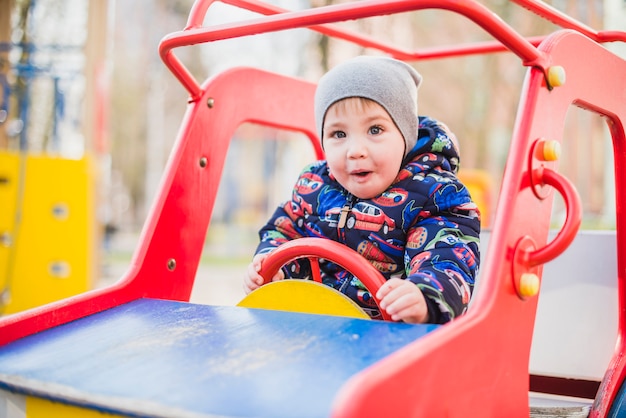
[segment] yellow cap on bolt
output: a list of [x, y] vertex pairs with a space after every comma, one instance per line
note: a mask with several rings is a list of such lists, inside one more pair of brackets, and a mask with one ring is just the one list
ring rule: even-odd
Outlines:
[[561, 66], [550, 66], [547, 71], [547, 76], [548, 82], [551, 87], [558, 87], [564, 85], [566, 81], [566, 74], [565, 69]]
[[561, 154], [561, 147], [560, 142], [554, 140], [547, 140], [543, 141], [542, 148], [542, 156], [544, 161], [555, 161], [559, 159]]
[[536, 274], [532, 273], [525, 273], [520, 276], [518, 294], [523, 298], [532, 297], [538, 294], [540, 286], [540, 282], [539, 278]]

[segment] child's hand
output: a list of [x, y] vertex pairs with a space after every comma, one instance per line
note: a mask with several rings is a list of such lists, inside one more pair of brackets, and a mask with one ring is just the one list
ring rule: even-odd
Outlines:
[[[246, 272], [246, 276], [244, 278], [244, 290], [246, 294], [248, 294], [262, 285], [264, 280], [258, 273], [261, 268], [262, 262], [266, 258], [268, 254], [256, 254], [249, 265]], [[278, 270], [278, 272], [273, 276], [271, 281], [276, 281], [284, 279], [284, 273], [282, 270]]]
[[376, 295], [380, 302], [380, 308], [385, 310], [391, 317], [395, 321], [403, 321], [407, 323], [425, 323], [428, 319], [428, 310], [424, 295], [415, 284], [407, 280], [396, 278], [392, 278], [382, 285]]

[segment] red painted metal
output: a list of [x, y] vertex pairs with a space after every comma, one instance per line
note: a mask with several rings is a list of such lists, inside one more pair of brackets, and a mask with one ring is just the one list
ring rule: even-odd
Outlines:
[[[376, 404], [374, 393], [384, 396], [388, 404], [412, 405], [411, 414], [417, 416], [528, 416], [528, 360], [537, 303], [537, 298], [521, 299], [517, 296], [512, 276], [513, 250], [521, 238], [534, 242], [534, 248], [547, 241], [549, 226], [552, 192], [539, 199], [532, 189], [531, 169], [544, 167], [556, 170], [555, 163], [537, 159], [533, 151], [533, 143], [539, 138], [562, 140], [566, 112], [572, 104], [605, 115], [609, 120], [616, 152], [617, 166], [624, 155], [624, 125], [626, 109], [613, 92], [618, 85], [622, 92], [626, 84], [626, 63], [591, 40], [568, 29], [549, 37], [540, 47], [552, 64], [563, 65], [569, 81], [563, 86], [549, 91], [541, 70], [531, 68], [527, 76], [500, 197], [487, 258], [483, 264], [481, 291], [477, 294], [469, 313], [450, 326], [441, 329], [357, 376], [341, 392], [337, 401], [337, 416], [358, 416], [367, 413], [375, 415], [384, 413], [383, 406]], [[618, 347], [603, 383], [591, 416], [605, 416], [616, 393], [624, 378], [624, 323], [622, 314]], [[618, 260], [626, 260], [624, 229], [618, 225]], [[620, 262], [618, 269], [620, 284], [620, 313], [624, 314], [624, 263]], [[617, 202], [623, 201], [624, 173], [616, 173]], [[541, 275], [542, 267], [534, 267], [529, 263], [520, 267]], [[602, 66], [580, 66], [580, 56]], [[623, 223], [622, 208], [619, 204], [617, 210], [618, 224]], [[445, 394], [438, 390], [435, 396], [431, 389], [446, 387]], [[469, 350], [472, 360], [468, 363], [465, 350]], [[561, 182], [551, 178], [550, 183]]]
[[315, 133], [312, 98], [315, 85], [304, 81], [289, 79], [254, 69], [240, 68], [227, 71], [208, 81], [203, 87], [201, 100], [190, 103], [165, 171], [158, 195], [150, 211], [129, 270], [119, 282], [110, 287], [89, 292], [72, 298], [0, 319], [0, 345], [37, 332], [143, 297], [150, 297], [185, 301], [189, 299], [202, 249], [230, 140], [237, 127], [246, 121], [303, 133], [310, 139], [312, 146], [312, 159], [322, 159], [323, 151]]
[[196, 100], [201, 92], [196, 80], [172, 52], [174, 48], [201, 43], [205, 43], [263, 33], [308, 26], [314, 30], [348, 40], [363, 46], [378, 49], [400, 59], [411, 60], [416, 58], [415, 54], [386, 45], [363, 36], [331, 27], [329, 32], [323, 27], [325, 23], [434, 8], [448, 10], [464, 16], [473, 21], [490, 33], [503, 45], [522, 58], [525, 65], [543, 66], [545, 58], [529, 41], [515, 31], [484, 6], [472, 1], [436, 0], [429, 1], [421, 0], [395, 0], [389, 1], [369, 0], [323, 7], [300, 11], [280, 13], [283, 9], [261, 5], [261, 3], [251, 0], [228, 0], [228, 4], [272, 14], [262, 19], [256, 19], [210, 27], [197, 26], [201, 19], [201, 12], [206, 12], [212, 1], [204, 0], [193, 9], [193, 18], [188, 24], [188, 29], [168, 35], [160, 43], [160, 54], [164, 62], [189, 92], [192, 100]]
[[[374, 266], [352, 249], [338, 242], [326, 239], [312, 238], [302, 238], [285, 243], [269, 254], [265, 260], [259, 273], [264, 279], [264, 283], [268, 283], [281, 267], [294, 260], [302, 258], [322, 258], [340, 265], [360, 280], [370, 292], [378, 305], [380, 301], [376, 296], [377, 291], [386, 281], [382, 275]], [[380, 308], [383, 319], [391, 320], [390, 315]], [[316, 270], [319, 277], [319, 265], [316, 260], [315, 265], [311, 267]]]
[[[576, 237], [582, 218], [582, 206], [574, 185], [566, 178], [549, 168], [533, 169], [531, 163], [531, 179], [539, 178], [539, 184], [531, 183], [534, 187], [543, 187], [549, 185], [558, 191], [564, 199], [566, 210], [566, 219], [561, 229], [553, 241], [538, 249], [536, 242], [528, 235], [522, 236], [517, 242], [513, 250], [511, 271], [515, 288], [519, 296], [525, 301], [528, 297], [521, 290], [521, 282], [524, 274], [529, 273], [539, 276], [539, 267], [557, 257], [566, 250]], [[541, 199], [548, 197], [549, 190], [543, 190], [538, 194], [535, 188], [535, 195]], [[531, 155], [537, 155], [532, 151], [535, 147], [531, 145]]]
[[[558, 174], [557, 162], [539, 159], [533, 149], [537, 140], [547, 138], [565, 143], [563, 128], [568, 108], [573, 105], [605, 116], [612, 136], [617, 168], [626, 163], [626, 107], [619, 92], [626, 92], [626, 62], [599, 45], [599, 42], [626, 41], [626, 32], [613, 31], [597, 32], [535, 0], [515, 0], [520, 5], [566, 28], [546, 37], [524, 38], [484, 7], [473, 1], [433, 0], [368, 0], [288, 13], [253, 0], [230, 0], [226, 3], [268, 15], [251, 20], [202, 28], [202, 23], [212, 0], [197, 0], [184, 30], [165, 36], [160, 45], [161, 58], [190, 94], [190, 101], [157, 198], [148, 219], [130, 269], [123, 279], [113, 286], [0, 320], [0, 345], [143, 296], [188, 301], [230, 139], [238, 124], [249, 121], [303, 132], [311, 139], [317, 159], [323, 155], [314, 131], [312, 103], [314, 84], [250, 69], [230, 70], [200, 85], [173, 52], [177, 47], [299, 27], [304, 27], [379, 50], [406, 61], [508, 50], [519, 56], [523, 65], [530, 66], [523, 89], [487, 257], [483, 260], [481, 286], [468, 313], [354, 376], [339, 392], [334, 405], [334, 417], [385, 416], [528, 416], [528, 363], [538, 298], [519, 298], [515, 288], [515, 275], [530, 272], [542, 277], [542, 263], [560, 254], [580, 222], [574, 189]], [[333, 22], [429, 8], [444, 9], [466, 17], [493, 35], [495, 42], [411, 51], [403, 50], [333, 26]], [[620, 331], [615, 352], [590, 416], [605, 417], [626, 375], [626, 234], [624, 206], [626, 185], [626, 171], [615, 170]], [[571, 217], [555, 242], [547, 245], [554, 189], [565, 198]], [[546, 85], [546, 71], [555, 64], [564, 67], [568, 82], [558, 88]], [[519, 247], [529, 256], [515, 256]]]
[[544, 264], [554, 259], [563, 252], [573, 241], [579, 229], [582, 218], [582, 205], [578, 194], [574, 186], [570, 181], [553, 170], [545, 167], [541, 172], [542, 183], [550, 186], [559, 191], [564, 200], [566, 211], [566, 220], [558, 234], [553, 241], [541, 248], [528, 253], [526, 265], [533, 266]]
[[[474, 1], [442, 0], [395, 0], [391, 1], [369, 0], [335, 5], [300, 11], [290, 11], [255, 0], [226, 0], [222, 2], [269, 16], [264, 19], [255, 19], [203, 28], [202, 23], [210, 5], [216, 0], [198, 0], [194, 4], [185, 29], [166, 36], [160, 43], [160, 54], [163, 61], [189, 92], [193, 101], [200, 95], [200, 87], [192, 75], [173, 53], [173, 49], [180, 47], [300, 27], [306, 27], [332, 37], [346, 40], [367, 48], [373, 48], [405, 61], [432, 59], [509, 50], [521, 58], [524, 65], [545, 68], [545, 59], [536, 47], [545, 37], [534, 37], [526, 39], [484, 6]], [[426, 9], [441, 9], [456, 13], [471, 20], [493, 36], [497, 41], [411, 51], [374, 39], [368, 36], [334, 26], [327, 23]], [[565, 27], [583, 31], [597, 42], [626, 41], [626, 33], [617, 31], [597, 32], [549, 7], [533, 0], [517, 0], [516, 2], [539, 15]]]

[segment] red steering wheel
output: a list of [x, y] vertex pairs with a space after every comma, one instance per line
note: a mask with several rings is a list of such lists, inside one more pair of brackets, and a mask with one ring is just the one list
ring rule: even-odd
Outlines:
[[322, 258], [338, 265], [358, 278], [367, 289], [376, 303], [384, 320], [391, 320], [390, 315], [380, 307], [376, 294], [386, 280], [378, 270], [363, 257], [355, 251], [344, 245], [328, 239], [316, 238], [300, 238], [281, 245], [267, 256], [259, 273], [264, 278], [264, 284], [268, 283], [281, 267], [297, 259], [307, 258], [310, 262], [313, 280], [322, 283], [319, 259]]

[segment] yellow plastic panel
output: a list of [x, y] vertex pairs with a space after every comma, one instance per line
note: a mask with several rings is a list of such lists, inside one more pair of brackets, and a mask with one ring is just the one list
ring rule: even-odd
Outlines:
[[112, 414], [91, 409], [82, 408], [57, 402], [53, 402], [48, 400], [34, 397], [27, 397], [26, 402], [26, 418], [92, 418], [115, 417], [122, 417], [122, 415]]
[[[0, 274], [9, 291], [10, 298], [1, 313], [12, 313], [38, 306], [84, 292], [92, 288], [95, 239], [94, 201], [92, 164], [89, 159], [73, 160], [50, 157], [28, 155], [26, 159], [23, 180], [23, 199], [21, 205], [14, 205], [8, 220], [14, 223], [19, 219], [7, 257], [0, 269]], [[19, 184], [19, 164], [14, 164], [13, 183]], [[21, 209], [20, 218], [15, 217], [15, 211]]]
[[481, 213], [481, 228], [485, 229], [490, 227], [492, 211], [492, 193], [493, 185], [488, 172], [483, 170], [461, 170], [458, 176], [470, 192], [471, 197], [478, 207]]
[[350, 317], [367, 319], [371, 318], [353, 301], [341, 293], [325, 285], [313, 281], [303, 280], [282, 280], [269, 283], [252, 292], [243, 299], [237, 306], [252, 308], [268, 309], [307, 313]]
[[19, 159], [17, 154], [13, 153], [0, 152], [0, 256], [0, 292], [7, 288], [8, 284], [7, 275], [7, 271], [10, 267], [9, 262], [11, 254], [11, 246], [14, 240], [13, 238], [15, 221], [15, 212], [18, 190]]

